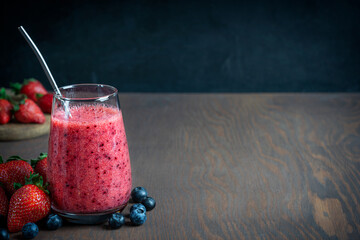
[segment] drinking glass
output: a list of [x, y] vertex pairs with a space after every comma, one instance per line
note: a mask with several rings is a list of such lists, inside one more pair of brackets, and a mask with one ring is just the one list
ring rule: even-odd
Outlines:
[[108, 85], [94, 84], [76, 84], [60, 88], [62, 96], [54, 94], [51, 117], [51, 123], [48, 150], [48, 166], [47, 176], [51, 194], [52, 210], [71, 222], [86, 224], [104, 223], [110, 214], [124, 209], [130, 197], [131, 185], [131, 170], [128, 146], [121, 109], [116, 88]]

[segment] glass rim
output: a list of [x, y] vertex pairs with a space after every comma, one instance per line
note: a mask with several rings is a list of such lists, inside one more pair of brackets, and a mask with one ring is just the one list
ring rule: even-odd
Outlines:
[[105, 94], [101, 96], [93, 97], [74, 97], [76, 98], [68, 97], [64, 97], [59, 95], [54, 92], [54, 97], [60, 100], [65, 101], [105, 101], [109, 99], [111, 97], [116, 97], [118, 93], [118, 90], [114, 87], [110, 85], [105, 84], [89, 83], [82, 83], [80, 84], [73, 84], [60, 87], [59, 88], [60, 92], [62, 91], [60, 90], [65, 90], [73, 88], [80, 86], [91, 86], [104, 87], [112, 90], [113, 92], [109, 94]]

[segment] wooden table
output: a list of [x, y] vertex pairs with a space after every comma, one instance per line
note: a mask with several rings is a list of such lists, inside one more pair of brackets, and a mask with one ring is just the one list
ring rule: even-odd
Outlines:
[[[69, 224], [57, 231], [41, 230], [37, 239], [360, 239], [360, 94], [122, 94], [120, 98], [122, 105], [130, 150], [134, 186], [144, 186], [157, 201], [157, 207], [149, 213], [147, 222], [140, 227], [125, 226], [118, 230], [108, 230], [105, 225], [87, 226]], [[47, 150], [48, 135], [31, 140], [15, 142], [0, 142], [0, 151], [3, 156], [20, 155], [26, 158], [34, 158], [39, 153]]]

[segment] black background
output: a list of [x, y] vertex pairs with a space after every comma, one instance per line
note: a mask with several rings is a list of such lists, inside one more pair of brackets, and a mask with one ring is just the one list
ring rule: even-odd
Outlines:
[[0, 68], [2, 75], [1, 86], [8, 86], [8, 82], [21, 82], [24, 78], [35, 77], [39, 79], [50, 89], [48, 82], [35, 56], [16, 28], [23, 25], [40, 49], [60, 86], [76, 83], [94, 82], [114, 85], [122, 92], [323, 92], [360, 92], [360, 1], [173, 1], [66, 1], [2, 1], [1, 6], [1, 53]]

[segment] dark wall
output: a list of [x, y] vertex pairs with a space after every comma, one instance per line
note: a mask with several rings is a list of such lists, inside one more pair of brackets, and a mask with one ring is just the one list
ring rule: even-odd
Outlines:
[[245, 1], [117, 1], [77, 1], [64, 4], [65, 1], [6, 1], [1, 3], [1, 53], [0, 68], [2, 75], [1, 85], [7, 85], [11, 81], [20, 81], [28, 77], [37, 77], [50, 87], [36, 58], [27, 44], [16, 28], [22, 24], [34, 40], [45, 57], [59, 86], [75, 83], [94, 82], [114, 85], [122, 92], [244, 92], [295, 91], [299, 92], [328, 91], [343, 91], [347, 92], [360, 91], [360, 1], [346, 1]]

